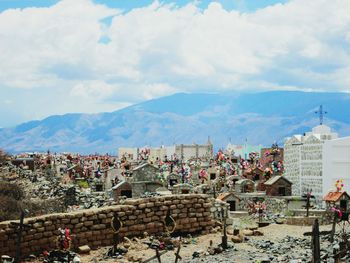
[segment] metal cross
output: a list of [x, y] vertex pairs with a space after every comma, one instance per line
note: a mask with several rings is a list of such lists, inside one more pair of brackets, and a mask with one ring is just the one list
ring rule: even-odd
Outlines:
[[314, 114], [319, 114], [320, 125], [324, 124], [323, 123], [323, 119], [325, 114], [327, 114], [327, 112], [325, 111], [323, 111], [323, 105], [320, 105], [319, 108], [319, 110], [314, 112], [316, 113]]

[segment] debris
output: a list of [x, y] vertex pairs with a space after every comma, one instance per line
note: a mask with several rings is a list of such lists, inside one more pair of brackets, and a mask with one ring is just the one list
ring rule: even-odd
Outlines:
[[254, 231], [248, 229], [244, 229], [243, 231], [242, 229], [242, 234], [245, 236], [253, 236], [254, 235]]
[[235, 243], [242, 243], [243, 240], [241, 236], [233, 236], [231, 239], [232, 242]]
[[91, 249], [88, 245], [83, 245], [85, 246], [80, 246], [78, 249], [79, 252], [83, 254], [87, 254], [90, 253]]
[[4, 263], [10, 263], [14, 262], [14, 259], [12, 257], [5, 255], [4, 254], [1, 258], [1, 262]]
[[65, 250], [54, 250], [50, 252], [49, 252], [48, 256], [44, 259], [44, 263], [54, 263], [58, 262], [63, 263], [76, 263], [80, 262], [80, 259], [77, 254], [71, 251]]
[[262, 231], [258, 230], [254, 230], [253, 233], [254, 236], [264, 236], [264, 233]]
[[140, 262], [142, 261], [142, 257], [137, 255], [128, 255], [127, 258], [128, 261], [135, 262]]

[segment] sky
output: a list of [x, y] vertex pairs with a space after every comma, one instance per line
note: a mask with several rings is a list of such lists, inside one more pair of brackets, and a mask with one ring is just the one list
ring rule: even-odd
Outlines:
[[350, 0], [344, 0], [241, 0], [203, 1], [94, 0], [0, 0], [0, 127], [9, 127], [25, 121], [44, 118], [50, 115], [72, 112], [84, 112], [91, 113], [117, 110], [126, 106], [143, 101], [180, 92], [231, 92], [283, 90], [350, 92]]

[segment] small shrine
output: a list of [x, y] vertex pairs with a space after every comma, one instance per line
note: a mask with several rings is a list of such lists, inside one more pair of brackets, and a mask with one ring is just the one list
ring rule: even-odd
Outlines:
[[328, 208], [335, 207], [343, 211], [344, 211], [348, 210], [350, 197], [348, 193], [346, 191], [342, 191], [342, 190], [344, 186], [342, 179], [337, 180], [337, 181], [335, 185], [336, 187], [336, 191], [331, 191], [326, 194], [323, 199], [325, 201]]

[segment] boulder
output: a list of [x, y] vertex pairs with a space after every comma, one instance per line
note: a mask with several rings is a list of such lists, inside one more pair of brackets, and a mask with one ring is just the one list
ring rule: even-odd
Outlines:
[[262, 231], [258, 230], [254, 230], [253, 232], [254, 236], [264, 236], [264, 233]]
[[84, 245], [79, 247], [78, 248], [79, 253], [83, 254], [87, 254], [90, 253], [91, 249], [88, 245]]
[[244, 229], [242, 232], [243, 235], [246, 236], [253, 236], [254, 235], [254, 231], [248, 229]]
[[242, 240], [241, 236], [233, 236], [231, 239], [232, 242], [235, 243], [241, 243], [242, 241]]

